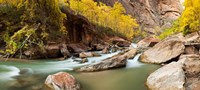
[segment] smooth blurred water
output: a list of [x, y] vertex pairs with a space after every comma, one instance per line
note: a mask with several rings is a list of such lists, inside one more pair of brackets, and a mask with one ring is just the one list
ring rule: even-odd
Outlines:
[[[108, 54], [104, 54], [103, 53], [101, 57], [94, 57], [88, 58], [88, 62], [86, 63], [81, 64], [77, 62], [74, 62], [72, 58], [62, 61], [49, 60], [31, 61], [23, 62], [25, 61], [1, 61], [0, 64], [0, 90], [41, 90], [40, 88], [42, 87], [46, 77], [50, 74], [52, 74], [60, 71], [64, 71], [69, 73], [75, 76], [82, 86], [82, 90], [146, 90], [145, 85], [145, 81], [148, 75], [160, 66], [148, 64], [143, 64], [138, 61], [140, 54], [136, 55], [134, 59], [132, 59], [128, 60], [126, 68], [117, 69], [105, 71], [98, 72], [84, 73], [79, 73], [71, 71], [75, 68], [79, 67], [93, 63], [95, 63], [110, 57], [119, 53], [120, 52], [116, 52], [114, 53]], [[21, 69], [21, 74], [19, 73], [20, 71]]]

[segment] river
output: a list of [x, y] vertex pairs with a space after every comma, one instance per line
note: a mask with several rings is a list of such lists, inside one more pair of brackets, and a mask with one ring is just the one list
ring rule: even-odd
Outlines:
[[117, 69], [98, 72], [84, 73], [80, 73], [72, 71], [75, 68], [79, 67], [93, 63], [98, 62], [102, 60], [117, 54], [120, 52], [116, 52], [114, 53], [108, 54], [104, 54], [103, 53], [101, 57], [94, 57], [88, 58], [89, 62], [83, 64], [77, 63], [79, 62], [74, 62], [74, 59], [70, 58], [66, 60], [62, 61], [52, 60], [46, 60], [18, 61], [20, 60], [13, 61], [15, 60], [9, 61], [0, 61], [0, 90], [44, 90], [46, 89], [41, 89], [46, 78], [49, 74], [51, 74], [62, 71], [67, 72], [73, 75], [80, 82], [82, 90], [146, 90], [145, 83], [145, 81], [148, 75], [160, 67], [157, 65], [139, 63], [138, 59], [140, 55], [139, 54], [133, 59], [128, 60], [126, 67]]

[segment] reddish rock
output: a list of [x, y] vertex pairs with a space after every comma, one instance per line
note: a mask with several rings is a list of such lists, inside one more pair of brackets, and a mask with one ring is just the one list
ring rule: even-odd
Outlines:
[[80, 90], [80, 85], [75, 78], [71, 75], [65, 72], [61, 72], [51, 75], [48, 76], [45, 82], [45, 85], [49, 88], [53, 89], [54, 90]]

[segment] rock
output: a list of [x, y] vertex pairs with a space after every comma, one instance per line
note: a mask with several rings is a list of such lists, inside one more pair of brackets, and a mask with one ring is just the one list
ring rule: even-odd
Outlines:
[[185, 54], [199, 54], [198, 48], [197, 50], [194, 46], [186, 46], [185, 49]]
[[186, 78], [186, 82], [185, 84], [186, 90], [199, 90], [200, 80], [200, 56], [195, 54], [190, 54], [188, 55], [183, 55], [181, 56], [179, 61], [183, 62], [184, 65], [183, 66], [184, 72], [185, 70]]
[[83, 52], [79, 54], [79, 57], [82, 58], [93, 57], [93, 53], [91, 52]]
[[89, 48], [85, 45], [81, 44], [69, 44], [67, 45], [69, 52], [74, 53], [79, 53], [88, 51]]
[[102, 54], [108, 54], [109, 52], [109, 47], [105, 47], [102, 51]]
[[61, 72], [51, 75], [48, 76], [45, 82], [45, 85], [50, 88], [54, 90], [80, 90], [80, 86], [76, 79], [71, 75], [67, 73], [63, 72]]
[[99, 57], [102, 56], [98, 53], [92, 52], [93, 56], [95, 57]]
[[35, 72], [30, 68], [24, 68], [20, 69], [20, 72], [19, 73], [23, 75], [31, 75]]
[[125, 66], [127, 61], [126, 60], [130, 58], [133, 58], [135, 55], [137, 51], [136, 49], [132, 49], [127, 52], [122, 54], [120, 54], [116, 55], [110, 58], [104, 60], [97, 63], [86, 66], [76, 69], [76, 71], [84, 72], [88, 72], [99, 71], [106, 70], [114, 68], [122, 67]]
[[200, 75], [200, 56], [199, 55], [191, 54], [189, 55], [184, 55], [180, 57], [183, 59], [185, 59], [184, 64], [184, 69], [187, 77], [192, 77]]
[[82, 58], [84, 59], [75, 59], [73, 60], [80, 63], [84, 63], [88, 62], [88, 59], [87, 58]]
[[185, 76], [184, 72], [182, 68], [183, 64], [181, 63], [175, 62], [173, 62], [169, 64], [162, 67], [154, 72], [148, 76], [146, 83], [147, 87], [151, 90], [185, 90], [184, 84], [185, 82]]
[[116, 45], [120, 47], [128, 47], [132, 44], [131, 43], [121, 38], [113, 38], [112, 40], [111, 38], [112, 44]]
[[164, 63], [171, 60], [172, 59], [177, 57], [184, 52], [185, 46], [183, 44], [182, 38], [183, 38], [182, 34], [178, 34], [180, 35], [175, 35], [171, 37], [169, 37], [160, 42], [153, 47], [144, 52], [141, 56], [141, 61], [143, 62], [150, 63], [154, 63], [159, 64]]
[[60, 55], [60, 44], [58, 44], [54, 42], [52, 43], [44, 46], [44, 47], [46, 55], [48, 58], [58, 58]]
[[200, 44], [200, 37], [198, 33], [199, 32], [193, 32], [195, 33], [188, 34], [185, 36], [185, 40], [186, 44], [185, 42], [186, 45], [190, 45], [190, 43], [195, 43], [199, 42]]
[[152, 47], [160, 41], [159, 39], [152, 37], [149, 37], [145, 38], [137, 43], [137, 47], [139, 48], [143, 48]]
[[70, 57], [70, 54], [67, 48], [61, 48], [60, 50], [62, 55], [64, 56], [64, 59], [66, 59]]
[[104, 45], [100, 44], [96, 44], [95, 47], [94, 51], [95, 50], [96, 51], [100, 51], [104, 49], [106, 47]]

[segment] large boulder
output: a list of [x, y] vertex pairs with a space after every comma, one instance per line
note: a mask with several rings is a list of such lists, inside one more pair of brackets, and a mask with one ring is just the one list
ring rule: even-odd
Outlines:
[[154, 63], [159, 64], [164, 63], [171, 60], [172, 59], [177, 57], [184, 52], [185, 46], [183, 44], [183, 38], [184, 38], [182, 34], [177, 34], [179, 35], [176, 35], [169, 37], [162, 41], [157, 44], [153, 47], [144, 52], [141, 57], [141, 61], [147, 63]]
[[184, 70], [182, 68], [183, 64], [178, 62], [173, 62], [169, 64], [162, 67], [151, 74], [150, 75], [147, 79], [147, 80], [146, 84], [149, 89], [152, 90], [185, 90], [184, 84], [185, 82], [185, 77]]
[[49, 88], [53, 90], [80, 90], [80, 85], [75, 78], [71, 75], [65, 72], [61, 72], [51, 75], [48, 76], [45, 82], [45, 85]]
[[96, 57], [101, 56], [100, 54], [93, 52], [83, 52], [79, 54], [79, 57], [82, 58], [92, 57]]
[[122, 54], [119, 54], [110, 58], [104, 60], [100, 62], [90, 65], [82, 67], [77, 69], [77, 71], [86, 72], [98, 71], [112, 69], [112, 68], [116, 68], [125, 66], [127, 61], [126, 60], [130, 58], [133, 58], [135, 55], [137, 51], [136, 49], [133, 49], [129, 50], [129, 51]]

